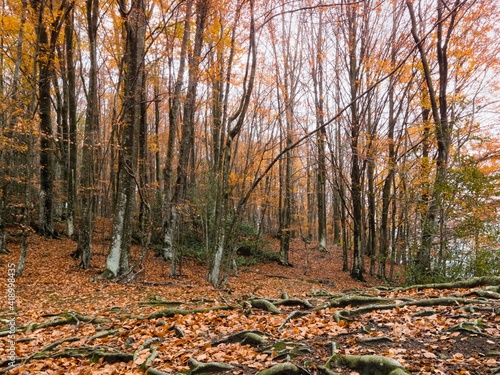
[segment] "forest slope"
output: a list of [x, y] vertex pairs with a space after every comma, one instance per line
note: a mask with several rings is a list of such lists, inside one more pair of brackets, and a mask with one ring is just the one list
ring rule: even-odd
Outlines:
[[[341, 255], [335, 251], [327, 255], [297, 243], [291, 255], [292, 268], [269, 263], [240, 268], [239, 277], [232, 277], [222, 289], [214, 289], [205, 279], [206, 270], [197, 260], [187, 259], [183, 265], [184, 276], [173, 280], [167, 276], [168, 267], [152, 254], [146, 260], [144, 270], [130, 283], [117, 283], [99, 280], [107, 251], [107, 241], [96, 242], [92, 269], [82, 271], [70, 256], [76, 245], [70, 239], [50, 240], [31, 235], [27, 265], [23, 276], [15, 280], [15, 368], [7, 370], [11, 342], [8, 336], [10, 311], [2, 301], [2, 333], [0, 337], [0, 371], [12, 374], [143, 374], [188, 372], [193, 374], [211, 371], [222, 373], [226, 367], [204, 368], [202, 364], [214, 362], [229, 365], [227, 374], [253, 374], [270, 367], [273, 374], [368, 373], [361, 363], [351, 363], [352, 370], [344, 360], [349, 355], [376, 355], [394, 359], [410, 374], [483, 374], [498, 373], [500, 364], [500, 328], [498, 279], [491, 279], [496, 288], [482, 286], [472, 289], [399, 289], [373, 288], [380, 282], [369, 278], [367, 283], [356, 282], [341, 270]], [[9, 264], [18, 262], [19, 245], [10, 244], [11, 253], [0, 258], [1, 290], [7, 290]], [[332, 370], [322, 369], [333, 353], [339, 354], [328, 363]], [[284, 363], [281, 369], [272, 365]], [[376, 374], [390, 374], [388, 370]]]

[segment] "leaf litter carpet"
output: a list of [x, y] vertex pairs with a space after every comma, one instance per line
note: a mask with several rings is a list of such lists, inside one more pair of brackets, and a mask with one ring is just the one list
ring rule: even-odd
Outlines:
[[[15, 283], [15, 322], [17, 329], [14, 337], [0, 336], [0, 372], [12, 374], [143, 374], [150, 368], [167, 373], [189, 372], [189, 361], [226, 363], [233, 367], [227, 374], [255, 374], [275, 364], [289, 361], [298, 365], [305, 374], [319, 374], [334, 351], [344, 355], [376, 354], [398, 360], [411, 374], [498, 374], [500, 363], [500, 335], [499, 300], [479, 298], [467, 303], [417, 305], [407, 301], [442, 301], [446, 297], [462, 301], [475, 295], [474, 289], [407, 289], [373, 288], [383, 283], [368, 276], [365, 283], [354, 281], [342, 270], [342, 257], [338, 249], [323, 253], [296, 243], [291, 253], [292, 267], [283, 267], [274, 262], [242, 268], [219, 290], [205, 281], [206, 270], [203, 264], [193, 259], [185, 259], [182, 266], [183, 276], [173, 279], [168, 276], [169, 265], [149, 253], [142, 271], [129, 283], [116, 283], [97, 279], [104, 267], [107, 248], [107, 241], [96, 241], [91, 269], [82, 270], [70, 256], [77, 244], [69, 239], [49, 240], [32, 235], [30, 239], [25, 273]], [[395, 306], [352, 313], [358, 306], [337, 302], [351, 296], [367, 296], [392, 302]], [[0, 258], [2, 298], [6, 301], [8, 263], [18, 262], [20, 244], [12, 243], [9, 247], [11, 253]], [[284, 292], [290, 300], [306, 301], [314, 307], [280, 304], [277, 312], [270, 312], [251, 302], [256, 299], [281, 300]], [[224, 339], [234, 334], [252, 330], [262, 334], [266, 341], [258, 345]], [[3, 332], [11, 315], [7, 306], [2, 302], [0, 313]], [[15, 344], [16, 366], [7, 369], [12, 338]], [[358, 374], [357, 370], [339, 366], [331, 369], [339, 374]], [[96, 349], [125, 355], [112, 356], [86, 355]], [[156, 313], [173, 309], [174, 315]], [[305, 312], [289, 317], [296, 310]]]

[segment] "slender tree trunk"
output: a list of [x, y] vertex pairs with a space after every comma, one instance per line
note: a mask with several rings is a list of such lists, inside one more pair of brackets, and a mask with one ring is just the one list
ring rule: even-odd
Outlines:
[[[172, 97], [170, 100], [169, 121], [169, 131], [167, 144], [166, 159], [163, 173], [164, 179], [165, 199], [164, 197], [165, 207], [165, 217], [163, 225], [163, 234], [162, 257], [166, 260], [173, 259], [174, 237], [174, 232], [177, 221], [177, 209], [176, 204], [173, 200], [173, 195], [176, 188], [173, 182], [174, 158], [176, 148], [177, 130], [180, 122], [179, 113], [181, 101], [181, 90], [185, 71], [187, 51], [191, 32], [191, 17], [193, 0], [188, 0], [186, 6], [183, 37], [180, 54], [179, 68]], [[177, 271], [174, 259], [171, 266], [171, 275], [175, 276]]]
[[[25, 137], [19, 137], [24, 141], [27, 146], [26, 153], [21, 155], [22, 164], [25, 164], [26, 175], [26, 179], [24, 183], [24, 202], [22, 222], [23, 223], [22, 234], [22, 245], [16, 270], [16, 277], [21, 276], [24, 270], [27, 255], [28, 245], [28, 238], [30, 225], [31, 211], [30, 207], [32, 202], [31, 197], [31, 188], [33, 172], [32, 168], [35, 164], [32, 159], [34, 155], [34, 135], [31, 133]], [[22, 0], [22, 7], [21, 26], [17, 43], [16, 61], [14, 71], [12, 93], [13, 104], [17, 102], [19, 88], [21, 67], [23, 52], [24, 28], [28, 6], [27, 0]], [[29, 104], [26, 109], [25, 114], [22, 118], [27, 119], [34, 111], [36, 100], [36, 94], [32, 91]], [[31, 78], [34, 83], [36, 81], [37, 67], [36, 59], [35, 61]], [[11, 118], [9, 128], [13, 126], [17, 120], [17, 114]]]
[[[226, 265], [232, 264], [233, 251], [229, 249], [235, 229], [238, 225], [242, 212], [236, 210], [229, 221], [229, 210], [230, 198], [229, 194], [230, 184], [230, 175], [232, 168], [232, 159], [236, 141], [244, 125], [254, 85], [257, 59], [254, 11], [254, 1], [250, 0], [250, 22], [248, 55], [243, 85], [244, 89], [237, 110], [227, 118], [227, 134], [222, 152], [221, 168], [220, 172], [221, 178], [217, 188], [216, 204], [213, 222], [217, 226], [213, 228], [214, 238], [213, 248], [210, 253], [208, 281], [217, 287], [229, 274], [229, 265], [225, 276], [223, 279], [223, 261], [226, 256]], [[230, 56], [228, 63], [224, 110], [223, 109], [223, 118], [227, 112], [227, 107], [228, 94], [235, 44], [236, 28], [238, 23], [241, 8], [239, 8], [236, 17], [233, 31]]]
[[351, 122], [350, 126], [351, 138], [351, 169], [350, 173], [351, 181], [351, 191], [353, 226], [353, 260], [351, 270], [351, 277], [360, 280], [364, 280], [363, 273], [363, 262], [362, 258], [363, 254], [362, 245], [362, 196], [361, 175], [359, 162], [360, 148], [359, 144], [360, 128], [360, 122], [358, 110], [358, 103], [355, 101], [357, 96], [359, 83], [356, 49], [356, 41], [357, 35], [356, 16], [354, 8], [348, 5], [347, 11], [348, 23], [349, 45], [349, 72], [350, 98], [353, 103], [351, 106]]
[[[409, 11], [411, 22], [411, 32], [417, 47], [422, 64], [424, 77], [428, 93], [437, 144], [436, 171], [430, 202], [423, 216], [421, 245], [417, 255], [417, 277], [429, 276], [432, 271], [431, 255], [434, 238], [438, 229], [438, 218], [442, 204], [442, 200], [448, 172], [448, 164], [451, 141], [451, 126], [448, 120], [448, 101], [447, 96], [448, 74], [448, 45], [461, 7], [464, 3], [457, 0], [450, 6], [445, 6], [442, 1], [436, 0], [437, 16], [436, 24], [437, 28], [436, 51], [439, 74], [438, 87], [438, 93], [436, 93], [435, 85], [423, 40], [418, 36], [417, 21], [412, 2], [407, 0], [406, 4]], [[445, 21], [449, 28], [445, 31]], [[445, 16], [445, 9], [450, 13]]]
[[95, 166], [96, 160], [94, 152], [96, 133], [99, 126], [98, 83], [97, 50], [97, 38], [99, 10], [99, 0], [86, 0], [87, 20], [87, 31], [89, 39], [89, 53], [90, 59], [89, 80], [89, 84], [87, 92], [87, 104], [83, 146], [82, 151], [81, 184], [81, 202], [79, 224], [78, 246], [76, 251], [73, 256], [80, 259], [80, 266], [85, 269], [90, 267], [90, 261], [92, 254], [92, 249], [93, 227], [95, 211], [95, 201], [94, 197], [95, 191]]
[[119, 161], [117, 195], [112, 229], [110, 250], [106, 262], [106, 269], [102, 277], [114, 277], [124, 275], [129, 269], [129, 262], [131, 242], [131, 228], [136, 189], [138, 184], [137, 168], [138, 158], [138, 138], [141, 112], [142, 84], [144, 65], [145, 32], [146, 24], [144, 0], [133, 0], [129, 10], [125, 12], [125, 4], [121, 5], [120, 10], [124, 23], [126, 40], [123, 59], [124, 75], [124, 82], [123, 105], [121, 120], [122, 125], [120, 142], [121, 150]]
[[[294, 36], [297, 41], [302, 37], [302, 29], [300, 21], [295, 31], [297, 35], [293, 35], [291, 26], [287, 28], [284, 16], [285, 12], [285, 3], [282, 3], [282, 7], [281, 38], [287, 41], [283, 46], [283, 65], [282, 72], [279, 66], [279, 56], [277, 51], [278, 41], [275, 35], [273, 35], [273, 50], [275, 55], [276, 75], [277, 85], [279, 92], [280, 99], [283, 103], [283, 110], [281, 111], [284, 115], [284, 125], [280, 126], [284, 129], [284, 137], [286, 153], [284, 155], [284, 173], [282, 186], [283, 192], [280, 235], [280, 263], [284, 265], [290, 265], [289, 257], [290, 243], [292, 235], [293, 197], [293, 165], [294, 151], [291, 146], [294, 144], [295, 118], [295, 110], [298, 78], [300, 74], [301, 62], [300, 48], [292, 49], [290, 42]], [[275, 34], [272, 28], [270, 33]]]
[[37, 42], [39, 49], [37, 60], [39, 70], [38, 87], [38, 107], [40, 124], [40, 211], [39, 234], [51, 237], [55, 234], [53, 225], [54, 217], [53, 206], [54, 184], [54, 150], [51, 105], [51, 82], [54, 72], [54, 63], [56, 44], [64, 20], [68, 12], [72, 8], [68, 4], [66, 0], [61, 1], [59, 8], [49, 28], [45, 24], [45, 2], [41, 0], [31, 0], [31, 5], [38, 17], [37, 32]]
[[320, 13], [316, 46], [315, 60], [313, 66], [313, 74], [316, 118], [317, 127], [321, 127], [317, 135], [317, 155], [318, 159], [317, 176], [317, 185], [316, 189], [317, 195], [317, 208], [318, 226], [317, 228], [319, 249], [323, 251], [327, 250], [326, 227], [327, 229], [326, 200], [326, 179], [327, 175], [326, 166], [325, 141], [326, 135], [326, 130], [323, 126], [324, 122], [324, 87], [323, 61], [324, 57], [323, 46], [323, 34], [322, 13]]
[[39, 86], [39, 101], [40, 133], [41, 137], [40, 146], [40, 195], [41, 201], [40, 212], [39, 233], [44, 236], [54, 236], [53, 219], [53, 158], [52, 149], [54, 145], [51, 142], [53, 137], [51, 107], [51, 86], [50, 81], [52, 73], [52, 69], [50, 61], [51, 57], [48, 34], [43, 23], [43, 7], [40, 7], [39, 32], [40, 47], [39, 58], [39, 72], [40, 76], [38, 84]]
[[66, 46], [66, 62], [68, 97], [68, 116], [69, 132], [67, 141], [69, 153], [68, 168], [67, 205], [68, 204], [66, 215], [66, 234], [71, 237], [74, 232], [74, 221], [76, 205], [76, 186], [77, 177], [76, 173], [77, 167], [77, 111], [76, 88], [76, 79], [74, 59], [74, 44], [73, 40], [74, 28], [74, 9], [68, 14], [66, 20], [65, 38]]
[[149, 205], [146, 200], [146, 188], [149, 182], [148, 175], [149, 177], [148, 168], [148, 133], [147, 110], [148, 105], [146, 91], [146, 81], [147, 77], [145, 71], [143, 71], [140, 104], [139, 136], [138, 142], [139, 152], [138, 160], [139, 166], [139, 188], [141, 197], [139, 211], [139, 228], [141, 237], [144, 237], [147, 230], [148, 222], [148, 211]]
[[[187, 214], [183, 211], [188, 209], [187, 201], [188, 197], [188, 171], [190, 158], [193, 145], [192, 141], [194, 130], [197, 88], [200, 75], [199, 66], [202, 56], [203, 37], [205, 30], [210, 0], [198, 0], [196, 7], [196, 28], [194, 40], [194, 47], [192, 53], [189, 58], [188, 81], [186, 100], [184, 106], [177, 172], [177, 177], [174, 188], [170, 210], [170, 226], [171, 230], [175, 230], [181, 219], [181, 215]], [[177, 247], [172, 246], [171, 269], [171, 276], [178, 276], [181, 255]], [[182, 212], [177, 211], [181, 206]]]
[[[394, 236], [395, 232], [395, 214], [394, 210], [396, 207], [395, 196], [393, 196], [391, 189], [395, 184], [396, 152], [394, 140], [394, 134], [396, 122], [396, 111], [395, 88], [396, 80], [394, 76], [389, 77], [388, 94], [388, 104], [389, 108], [388, 119], [387, 143], [388, 153], [388, 172], [383, 184], [382, 191], [382, 203], [380, 227], [378, 269], [378, 277], [382, 279], [386, 279], [386, 263], [388, 259], [392, 260], [390, 272], [390, 278], [392, 279], [394, 264], [394, 254], [396, 250], [394, 246], [395, 241]], [[391, 66], [396, 66], [396, 61], [397, 48], [395, 40], [397, 33], [397, 27], [401, 15], [396, 12], [393, 7], [394, 14], [393, 17], [393, 26], [391, 36]], [[393, 199], [392, 236], [389, 233], [389, 213], [391, 198]], [[389, 246], [393, 251], [389, 259]], [[392, 238], [392, 243], [389, 239]]]
[[[367, 191], [368, 211], [367, 215], [368, 217], [368, 229], [367, 250], [367, 254], [370, 258], [370, 275], [374, 275], [375, 273], [377, 246], [376, 213], [376, 206], [375, 179], [375, 162], [373, 153], [376, 152], [372, 149], [373, 145], [373, 141], [370, 139], [368, 152], [369, 154], [367, 164], [367, 169], [366, 173], [367, 177], [368, 193]], [[374, 135], [372, 134], [372, 139]]]

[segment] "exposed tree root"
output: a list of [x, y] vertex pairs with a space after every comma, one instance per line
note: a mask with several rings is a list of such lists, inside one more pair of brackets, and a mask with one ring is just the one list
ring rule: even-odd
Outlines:
[[239, 342], [243, 345], [247, 344], [252, 346], [256, 346], [267, 343], [268, 340], [264, 332], [253, 330], [251, 331], [245, 331], [234, 334], [222, 339], [212, 343], [212, 346], [217, 346], [223, 343], [232, 343]]
[[142, 350], [149, 348], [154, 344], [159, 343], [163, 340], [157, 337], [155, 337], [145, 341], [142, 345], [140, 345], [134, 353], [133, 355], [133, 359], [134, 363], [137, 359], [137, 358]]
[[272, 313], [278, 314], [282, 313], [281, 312], [273, 303], [268, 300], [263, 298], [258, 298], [260, 299], [253, 299], [249, 300], [250, 303], [252, 307], [261, 309]]
[[[186, 315], [199, 313], [203, 313], [211, 311], [227, 310], [231, 310], [235, 308], [234, 306], [214, 306], [216, 307], [202, 308], [197, 308], [188, 310], [180, 309], [164, 309], [153, 313], [147, 316], [146, 319], [168, 318], [172, 317], [176, 315]], [[144, 319], [144, 317], [135, 317], [139, 319], [141, 318]]]
[[310, 312], [296, 310], [292, 312], [291, 312], [280, 326], [278, 329], [279, 332], [285, 325], [285, 324], [293, 319], [294, 319], [308, 315]]
[[219, 373], [228, 371], [234, 368], [232, 365], [224, 363], [217, 362], [201, 363], [192, 358], [188, 360], [188, 365], [190, 368], [189, 374], [191, 375], [211, 373]]
[[372, 296], [354, 295], [349, 295], [336, 298], [329, 301], [326, 307], [329, 308], [335, 307], [356, 306], [360, 306], [368, 304], [380, 304], [393, 302], [393, 300], [391, 299], [384, 298]]
[[408, 373], [399, 362], [391, 358], [381, 356], [371, 355], [356, 356], [354, 355], [344, 355], [334, 354], [328, 361], [326, 365], [327, 368], [332, 365], [337, 366], [345, 366], [351, 369], [361, 372], [362, 375], [407, 375]]
[[93, 341], [93, 340], [108, 336], [113, 336], [118, 334], [120, 330], [116, 329], [112, 329], [114, 330], [104, 330], [97, 333], [89, 337], [88, 337], [87, 341]]
[[307, 309], [311, 309], [315, 307], [307, 300], [296, 299], [290, 298], [286, 298], [281, 300], [276, 301], [272, 301], [275, 306], [300, 306]]
[[184, 302], [163, 300], [163, 299], [157, 296], [151, 296], [148, 301], [138, 303], [140, 304], [138, 305], [142, 307], [145, 306], [168, 306], [170, 307], [179, 306], [185, 303], [182, 303]]
[[[66, 348], [60, 351], [54, 352], [49, 352], [49, 349], [45, 348], [41, 351], [33, 354], [25, 358], [16, 358], [15, 363], [18, 364], [22, 363], [23, 364], [27, 363], [32, 360], [38, 360], [50, 358], [54, 359], [63, 358], [86, 358], [91, 360], [92, 362], [96, 362], [102, 358], [105, 361], [110, 363], [123, 362], [128, 362], [133, 360], [133, 354], [123, 352], [106, 347], [99, 346], [101, 347], [78, 347]], [[10, 361], [9, 360], [0, 362], [0, 367], [6, 366]], [[69, 340], [60, 340], [54, 344], [59, 344]]]
[[298, 375], [302, 374], [302, 373], [301, 369], [292, 363], [288, 362], [285, 363], [277, 364], [270, 367], [257, 373], [256, 375]]
[[447, 297], [449, 298], [434, 298], [422, 300], [413, 300], [404, 302], [390, 303], [392, 304], [371, 305], [365, 306], [355, 309], [350, 309], [335, 311], [333, 315], [336, 322], [339, 322], [360, 315], [380, 310], [389, 310], [406, 306], [420, 306], [424, 307], [435, 306], [445, 306], [465, 304], [472, 304], [482, 302], [474, 299], [470, 299]]
[[[97, 324], [106, 323], [110, 322], [110, 320], [105, 318], [96, 318], [90, 317], [74, 311], [69, 311], [57, 315], [43, 323], [31, 323], [26, 326], [17, 328], [16, 331], [17, 333], [22, 332], [30, 332], [44, 328], [57, 326], [69, 324], [78, 324], [81, 322]], [[0, 337], [3, 337], [9, 335], [10, 331], [0, 331]]]
[[486, 276], [482, 277], [476, 277], [469, 279], [446, 283], [417, 284], [402, 288], [396, 288], [395, 290], [403, 291], [407, 290], [416, 289], [439, 289], [472, 288], [482, 286], [500, 286], [500, 276]]

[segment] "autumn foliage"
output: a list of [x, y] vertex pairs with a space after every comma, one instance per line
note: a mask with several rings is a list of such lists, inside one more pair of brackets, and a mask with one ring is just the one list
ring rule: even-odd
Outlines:
[[[15, 274], [22, 298], [37, 297], [49, 310], [22, 318], [22, 335], [34, 332], [27, 324], [48, 324], [43, 335], [21, 337], [20, 356], [28, 367], [55, 361], [97, 361], [101, 365], [115, 361], [135, 372], [139, 359], [146, 359], [142, 372], [155, 361], [178, 372], [191, 360], [191, 372], [209, 371], [200, 362], [231, 362], [223, 353], [241, 350], [235, 372], [267, 367], [276, 357], [259, 342], [257, 349], [232, 342], [229, 350], [217, 351], [214, 341], [240, 330], [252, 331], [245, 340], [293, 340], [282, 349], [294, 351], [304, 344], [310, 351], [304, 362], [320, 365], [342, 366], [350, 361], [354, 372], [367, 358], [346, 358], [357, 336], [329, 351], [317, 342], [331, 341], [329, 331], [342, 338], [346, 328], [361, 329], [381, 318], [364, 314], [353, 321], [338, 314], [332, 327], [326, 321], [337, 312], [326, 310], [309, 285], [278, 286], [291, 277], [323, 283], [337, 293], [347, 286], [344, 276], [350, 274], [349, 286], [380, 283], [426, 285], [473, 278], [492, 281], [500, 275], [499, 243], [500, 139], [498, 117], [500, 12], [496, 1], [422, 0], [315, 3], [310, 1], [214, 0], [14, 0], [3, 3], [0, 13], [0, 252]], [[135, 303], [151, 301], [138, 287], [147, 281], [176, 290], [172, 297], [187, 312], [167, 327], [150, 316], [152, 309], [138, 313]], [[432, 339], [404, 346], [387, 344], [387, 355], [424, 371], [462, 371], [448, 362], [486, 355], [489, 343], [471, 357], [455, 344], [432, 363], [445, 367], [424, 370], [404, 356], [432, 352]], [[92, 305], [74, 305], [74, 292], [51, 298], [43, 285], [51, 278], [66, 282], [90, 300], [108, 288], [131, 300], [132, 312], [118, 302], [115, 317], [109, 304], [113, 293], [102, 295], [103, 311]], [[286, 290], [294, 301], [314, 300], [297, 326], [279, 328], [291, 308], [278, 307], [280, 314], [254, 313]], [[481, 308], [455, 324], [475, 322], [477, 336], [491, 341], [498, 323]], [[448, 305], [421, 324], [449, 328], [458, 312]], [[418, 305], [400, 304], [389, 309], [413, 324]], [[419, 295], [372, 290], [367, 293], [392, 300], [421, 299]], [[159, 341], [172, 345], [177, 338], [185, 353], [167, 360]], [[55, 313], [62, 329], [76, 329], [74, 338], [59, 333], [41, 315]], [[83, 344], [84, 327], [114, 345]], [[130, 331], [142, 325], [158, 333], [141, 341]], [[199, 306], [188, 297], [189, 285], [202, 287], [195, 296], [211, 296]], [[224, 331], [210, 320], [227, 325], [254, 316], [242, 326]], [[111, 320], [100, 335], [92, 316]], [[308, 372], [288, 363], [271, 371]], [[76, 353], [54, 352], [75, 342]], [[441, 337], [458, 342], [455, 331]], [[194, 344], [186, 348], [182, 331]], [[45, 270], [47, 258], [58, 266]], [[368, 344], [359, 353], [370, 354]], [[453, 291], [456, 298], [468, 291]], [[216, 309], [231, 306], [227, 313]], [[388, 338], [402, 343], [401, 336]]]

